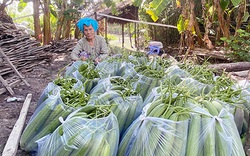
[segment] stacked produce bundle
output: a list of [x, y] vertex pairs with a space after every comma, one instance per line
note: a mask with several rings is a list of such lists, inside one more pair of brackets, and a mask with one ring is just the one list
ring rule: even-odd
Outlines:
[[133, 85], [136, 91], [139, 92], [143, 99], [146, 99], [147, 97], [151, 92], [153, 88], [160, 86], [160, 85], [166, 77], [165, 75], [166, 67], [170, 66], [171, 63], [167, 61], [157, 60], [156, 58], [146, 63], [140, 64], [135, 66], [133, 70], [132, 70], [127, 74], [123, 76], [127, 79], [130, 79], [134, 82]]
[[161, 156], [170, 155], [174, 156], [181, 155], [236, 155], [244, 155], [244, 150], [232, 113], [231, 113], [234, 109], [229, 104], [224, 106], [223, 104], [215, 100], [209, 101], [196, 96], [197, 94], [193, 92], [193, 88], [188, 87], [181, 85], [174, 86], [170, 84], [167, 85], [169, 86], [161, 87], [165, 89], [158, 88], [159, 96], [152, 102], [147, 105], [144, 109], [144, 113], [131, 125], [122, 138], [118, 151], [118, 155], [156, 155]]
[[87, 63], [89, 62], [76, 61], [67, 69], [65, 73], [65, 77], [72, 77], [82, 82], [83, 84], [84, 89], [86, 93], [90, 93], [90, 92], [95, 86], [98, 82], [100, 79], [100, 75], [98, 71], [95, 68], [94, 64], [91, 62]]
[[53, 132], [60, 124], [59, 117], [65, 118], [72, 112], [77, 108], [82, 107], [86, 105], [89, 98], [89, 95], [83, 90], [79, 86], [81, 83], [74, 79], [68, 78], [58, 78], [53, 82], [49, 83], [47, 87], [44, 91], [39, 101], [38, 105], [39, 105], [31, 117], [22, 135], [20, 140], [20, 144], [21, 148], [27, 151], [37, 151], [37, 145], [36, 141], [42, 137], [48, 134]]
[[124, 132], [128, 127], [140, 114], [142, 110], [143, 106], [143, 100], [141, 96], [132, 88], [132, 84], [127, 80], [120, 76], [112, 76], [114, 77], [110, 77], [100, 80], [98, 84], [91, 91], [91, 99], [90, 99], [88, 104], [91, 105], [112, 105], [111, 109], [112, 111], [116, 116], [118, 120], [120, 130], [120, 134], [123, 134]]
[[109, 106], [99, 106], [86, 106], [71, 113], [65, 121], [62, 121], [62, 124], [50, 135], [38, 140], [39, 148], [37, 155], [44, 156], [42, 155], [51, 156], [71, 155], [74, 156], [89, 156], [106, 155], [115, 156], [117, 152], [119, 137], [119, 130], [118, 123], [116, 118], [111, 111]]
[[[21, 147], [27, 151], [38, 151], [39, 155], [73, 155], [77, 155], [82, 152], [84, 156], [90, 153], [101, 155], [155, 155], [159, 156], [164, 155], [226, 155], [243, 156], [244, 152], [242, 142], [248, 126], [248, 116], [250, 105], [250, 83], [239, 84], [232, 81], [223, 73], [219, 76], [215, 76], [205, 65], [182, 64], [159, 58], [148, 60], [144, 57], [140, 57], [128, 55], [120, 55], [109, 58], [95, 66], [90, 62], [77, 61], [67, 68], [63, 77], [57, 78], [45, 88], [37, 104], [37, 108], [27, 126], [21, 138]], [[109, 128], [110, 119], [106, 120], [113, 117], [112, 121], [117, 120]], [[97, 125], [92, 130], [89, 126], [97, 121]], [[100, 111], [91, 111], [89, 114], [86, 110], [96, 109]], [[98, 150], [94, 151], [95, 144]], [[112, 132], [112, 136], [107, 134]], [[106, 111], [106, 115], [102, 115]]]

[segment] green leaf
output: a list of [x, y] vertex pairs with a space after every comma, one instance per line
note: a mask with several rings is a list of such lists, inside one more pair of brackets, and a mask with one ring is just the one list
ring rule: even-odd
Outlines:
[[222, 37], [221, 36], [220, 40], [224, 41], [228, 39], [226, 37]]
[[220, 3], [221, 8], [224, 10], [227, 8], [228, 8], [229, 4], [230, 4], [230, 0], [221, 0]]
[[165, 10], [169, 1], [167, 0], [152, 0], [154, 1], [150, 2], [149, 6], [154, 10], [155, 10], [155, 14], [158, 16]]
[[114, 1], [110, 0], [104, 0], [105, 5], [109, 8], [109, 7], [113, 5]]
[[50, 11], [50, 12], [53, 16], [57, 18], [57, 11], [56, 13], [55, 9], [53, 5], [49, 5]]
[[74, 0], [73, 2], [78, 6], [79, 6], [84, 2], [81, 0]]
[[137, 7], [143, 6], [142, 5], [142, 1], [144, 0], [134, 0], [133, 5]]
[[22, 0], [20, 0], [18, 4], [18, 11], [21, 12], [27, 5], [27, 3]]
[[241, 2], [243, 0], [231, 0], [231, 2], [232, 2], [234, 6], [238, 6]]
[[245, 12], [244, 16], [243, 17], [243, 22], [247, 22], [249, 17], [250, 17], [249, 12]]
[[147, 11], [146, 9], [146, 13], [150, 15], [151, 19], [155, 22], [158, 20], [158, 16], [156, 15], [154, 10], [152, 10], [148, 9]]
[[185, 23], [183, 19], [183, 17], [181, 14], [180, 16], [177, 23], [177, 28], [179, 33], [183, 33], [185, 30]]

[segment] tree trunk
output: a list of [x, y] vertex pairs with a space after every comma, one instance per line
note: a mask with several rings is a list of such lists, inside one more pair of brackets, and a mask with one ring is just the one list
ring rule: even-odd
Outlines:
[[237, 16], [236, 21], [235, 35], [236, 37], [238, 33], [237, 32], [238, 29], [240, 29], [242, 23], [242, 19], [246, 10], [246, 2], [247, 1], [243, 0], [242, 1], [239, 7]]
[[250, 62], [238, 62], [236, 63], [227, 63], [217, 64], [209, 65], [208, 68], [212, 68], [218, 70], [225, 70], [226, 72], [230, 72], [235, 71], [233, 72], [248, 70], [250, 69]]
[[217, 12], [218, 19], [219, 23], [219, 27], [221, 28], [224, 38], [225, 37], [229, 39], [230, 37], [230, 33], [229, 29], [230, 23], [228, 22], [229, 16], [227, 20], [226, 20], [224, 16], [225, 16], [224, 12], [221, 7], [220, 5], [220, 1], [218, 0], [214, 0], [214, 3], [215, 9]]
[[[81, 35], [79, 34], [81, 33], [77, 26], [76, 27], [76, 23], [74, 20], [74, 26], [75, 30], [74, 33], [74, 37], [75, 39], [79, 39]], [[81, 14], [77, 13], [76, 15], [76, 19], [80, 19], [81, 18]]]
[[59, 18], [57, 22], [57, 26], [55, 36], [55, 40], [57, 41], [61, 39], [62, 29], [64, 19], [64, 15], [60, 13], [59, 14]]
[[61, 6], [60, 11], [58, 15], [57, 28], [56, 27], [55, 40], [57, 41], [61, 39], [62, 31], [62, 27], [64, 23], [65, 18], [64, 13], [67, 7], [67, 1], [65, 0], [63, 0], [62, 4], [62, 8]]
[[42, 42], [42, 35], [40, 23], [39, 12], [39, 0], [33, 0], [33, 8], [34, 12], [33, 16], [34, 20], [34, 25], [35, 37], [37, 41]]
[[49, 4], [50, 0], [44, 0], [44, 29], [43, 34], [44, 32], [44, 38], [43, 42], [45, 46], [46, 45], [49, 44], [51, 40], [51, 36], [50, 21], [50, 17]]
[[71, 24], [71, 19], [68, 18], [65, 24], [64, 31], [63, 38], [70, 38], [70, 34]]
[[193, 0], [188, 0], [189, 7], [190, 11], [189, 20], [187, 31], [188, 31], [187, 37], [188, 41], [188, 46], [191, 50], [194, 49], [194, 36], [193, 32], [195, 31], [195, 19], [196, 17], [194, 11], [194, 7], [195, 5]]

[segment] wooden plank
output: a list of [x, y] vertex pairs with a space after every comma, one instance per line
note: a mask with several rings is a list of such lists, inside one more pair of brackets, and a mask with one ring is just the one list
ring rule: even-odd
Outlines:
[[5, 88], [0, 88], [0, 95], [6, 92], [8, 90]]
[[15, 72], [22, 80], [29, 88], [30, 86], [30, 85], [24, 78], [17, 70], [10, 60], [9, 59], [7, 55], [3, 52], [1, 48], [0, 49], [0, 54], [5, 57], [3, 58], [9, 63], [11, 67]]
[[11, 87], [9, 85], [3, 78], [0, 74], [0, 80], [2, 83], [4, 85], [11, 95], [14, 95], [15, 94]]
[[17, 151], [19, 143], [19, 140], [23, 129], [27, 114], [29, 106], [31, 102], [32, 96], [32, 94], [28, 94], [26, 97], [25, 102], [24, 100], [23, 106], [19, 115], [19, 117], [16, 122], [13, 128], [11, 133], [10, 134], [6, 144], [3, 151], [2, 155], [5, 156], [16, 156]]
[[[9, 84], [10, 87], [12, 88], [21, 82], [21, 80], [16, 80], [16, 81]], [[0, 95], [6, 92], [8, 90], [5, 88], [0, 88]]]

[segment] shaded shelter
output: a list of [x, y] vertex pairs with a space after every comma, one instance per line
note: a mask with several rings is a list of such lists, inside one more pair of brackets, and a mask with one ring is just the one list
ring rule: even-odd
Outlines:
[[[104, 24], [104, 28], [103, 29], [101, 24], [98, 32], [99, 34], [99, 31], [104, 31], [106, 40], [107, 42], [107, 37], [108, 23], [113, 24], [113, 23], [120, 24], [122, 28], [122, 47], [124, 47], [124, 28], [125, 24], [131, 23], [131, 22], [108, 17], [100, 15], [101, 14], [110, 15], [121, 18], [133, 20], [138, 20], [138, 7], [133, 6], [133, 2], [132, 0], [129, 0], [121, 2], [120, 3], [116, 5], [116, 13], [114, 14], [112, 13], [112, 9], [110, 8], [99, 10], [95, 12], [88, 15], [86, 16], [94, 16], [97, 21], [101, 23], [103, 22]], [[136, 33], [137, 31], [137, 23], [134, 23], [134, 29]], [[137, 35], [135, 32], [135, 45], [137, 45]], [[104, 19], [104, 22], [103, 21]]]

